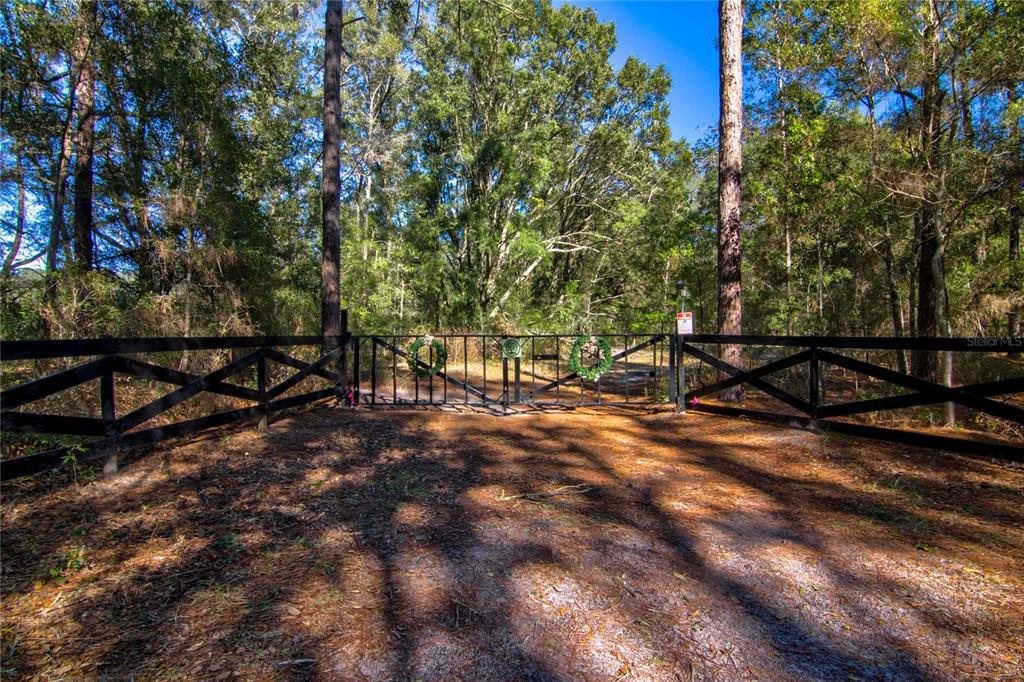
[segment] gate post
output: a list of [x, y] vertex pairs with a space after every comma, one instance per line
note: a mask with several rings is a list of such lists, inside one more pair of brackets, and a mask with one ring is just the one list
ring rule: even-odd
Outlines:
[[351, 387], [352, 403], [352, 407], [358, 406], [360, 398], [360, 345], [360, 337], [352, 337], [353, 349], [353, 382]]
[[371, 335], [371, 392], [370, 401], [372, 405], [376, 405], [377, 375], [377, 338]]
[[507, 414], [509, 401], [509, 373], [508, 358], [503, 355], [502, 360], [503, 384], [503, 392], [502, 396], [503, 408], [503, 414]]
[[669, 352], [669, 370], [668, 379], [669, 403], [676, 403], [677, 386], [676, 383], [677, 379], [676, 362], [676, 335], [670, 335]]
[[258, 426], [258, 431], [265, 431], [268, 427], [269, 410], [267, 397], [266, 374], [266, 360], [265, 347], [261, 346], [258, 351], [257, 378], [257, 387], [259, 396], [260, 408], [260, 418]]
[[676, 397], [677, 412], [684, 415], [686, 412], [685, 395], [686, 391], [685, 386], [685, 370], [684, 363], [685, 357], [683, 349], [684, 337], [678, 333], [675, 338], [678, 348], [676, 354], [678, 387]]
[[808, 362], [808, 398], [812, 411], [812, 426], [815, 422], [818, 415], [818, 408], [820, 404], [820, 389], [819, 368], [818, 347], [811, 347], [811, 356]]
[[518, 404], [521, 400], [521, 385], [520, 381], [521, 369], [521, 359], [518, 355], [514, 360], [514, 402]]

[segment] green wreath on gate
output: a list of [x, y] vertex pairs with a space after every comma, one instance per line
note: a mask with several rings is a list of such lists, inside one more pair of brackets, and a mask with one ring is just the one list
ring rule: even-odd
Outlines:
[[[419, 377], [426, 378], [435, 375], [444, 367], [447, 356], [447, 352], [443, 344], [432, 336], [419, 337], [407, 348], [409, 369]], [[434, 351], [435, 360], [433, 366], [425, 367], [420, 364], [419, 352], [427, 345]]]
[[[595, 381], [610, 369], [613, 361], [611, 347], [606, 339], [591, 335], [581, 335], [575, 341], [569, 354], [568, 365], [570, 370], [585, 380]], [[582, 357], [584, 350], [590, 355], [599, 354], [599, 361], [593, 365], [587, 366], [582, 363]]]

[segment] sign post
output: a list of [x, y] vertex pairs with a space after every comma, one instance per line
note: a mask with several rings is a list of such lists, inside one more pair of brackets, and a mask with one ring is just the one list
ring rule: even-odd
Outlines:
[[686, 414], [685, 393], [685, 375], [683, 346], [685, 334], [693, 334], [693, 313], [688, 311], [681, 311], [677, 313], [676, 345], [677, 389], [676, 393], [677, 413]]

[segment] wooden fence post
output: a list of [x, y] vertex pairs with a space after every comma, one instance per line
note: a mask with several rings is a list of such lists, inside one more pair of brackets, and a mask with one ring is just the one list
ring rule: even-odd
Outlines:
[[377, 341], [376, 337], [371, 337], [371, 393], [370, 400], [371, 404], [376, 404], [377, 380]]
[[266, 349], [262, 345], [259, 349], [259, 354], [257, 366], [257, 375], [260, 410], [261, 416], [258, 425], [258, 431], [267, 431], [269, 418], [269, 409], [266, 376]]
[[810, 359], [808, 361], [808, 401], [811, 407], [812, 413], [812, 425], [817, 417], [818, 409], [820, 402], [820, 388], [819, 367], [818, 348], [812, 346]]
[[[108, 437], [116, 437], [114, 424], [116, 419], [114, 379], [113, 368], [109, 368], [101, 377], [101, 406], [104, 431]], [[119, 466], [118, 455], [118, 448], [115, 447], [114, 451], [104, 460], [103, 471], [104, 476], [116, 474]]]

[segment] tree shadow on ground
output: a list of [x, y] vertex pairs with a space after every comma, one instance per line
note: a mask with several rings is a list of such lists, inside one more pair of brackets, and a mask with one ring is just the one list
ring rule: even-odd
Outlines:
[[[983, 481], [992, 497], [954, 520], [932, 517], [946, 508], [932, 500], [944, 469], [895, 454], [863, 454], [842, 444], [831, 457], [780, 441], [728, 420], [561, 414], [516, 418], [397, 411], [380, 413], [323, 409], [280, 420], [266, 433], [239, 432], [177, 446], [164, 462], [154, 455], [135, 462], [116, 478], [81, 488], [26, 484], [4, 508], [4, 668], [13, 674], [121, 679], [134, 675], [215, 679], [723, 679], [956, 679], [965, 671], [1000, 672], [1000, 656], [1019, 655], [1011, 640], [1020, 618], [999, 622], [947, 598], [963, 585], [947, 586], [948, 574], [904, 539], [908, 516], [929, 522], [924, 540], [946, 535], [960, 544], [948, 551], [953, 565], [968, 565], [954, 553], [973, 540], [966, 516], [1016, 541], [1010, 527], [1021, 475], [963, 463], [958, 470], [973, 485]], [[886, 462], [901, 464], [919, 502], [913, 510], [889, 488], [858, 485], [856, 480], [887, 476]], [[47, 567], [74, 546], [85, 546], [89, 567], [47, 581]], [[1006, 598], [1013, 584], [970, 584], [977, 595]], [[957, 659], [958, 651], [974, 642], [992, 654]], [[969, 556], [999, 564], [975, 542]], [[911, 569], [883, 570], [884, 561], [908, 564]]]

